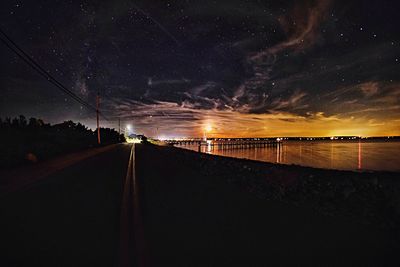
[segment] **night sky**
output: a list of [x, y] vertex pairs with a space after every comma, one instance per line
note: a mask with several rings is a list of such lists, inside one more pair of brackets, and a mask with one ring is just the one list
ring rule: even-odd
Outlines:
[[[235, 0], [201, 1], [131, 1], [127, 0], [105, 1], [22, 1], [2, 0], [0, 4], [0, 27], [22, 48], [62, 83], [94, 106], [97, 92], [101, 95], [101, 111], [110, 121], [101, 120], [102, 126], [117, 127], [119, 117], [123, 126], [131, 124], [135, 132], [151, 136], [178, 137], [201, 136], [205, 127], [211, 127], [210, 136], [259, 136], [400, 135], [400, 3], [396, 1], [373, 0], [353, 1], [242, 1]], [[0, 117], [23, 115], [42, 118], [48, 122], [55, 123], [71, 119], [95, 128], [95, 113], [77, 103], [36, 73], [5, 46], [0, 43]]]

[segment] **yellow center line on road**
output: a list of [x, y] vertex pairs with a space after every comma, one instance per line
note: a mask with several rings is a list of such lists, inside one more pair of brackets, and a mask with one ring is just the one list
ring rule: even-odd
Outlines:
[[143, 227], [143, 222], [140, 209], [139, 200], [139, 187], [136, 175], [135, 163], [135, 144], [133, 144], [131, 150], [128, 166], [126, 177], [124, 183], [120, 220], [120, 256], [119, 260], [120, 266], [126, 267], [135, 265], [142, 266], [148, 266], [146, 243], [145, 242]]

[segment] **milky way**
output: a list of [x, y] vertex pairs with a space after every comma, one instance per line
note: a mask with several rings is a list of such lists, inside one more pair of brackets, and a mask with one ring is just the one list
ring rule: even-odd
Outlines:
[[[101, 110], [110, 121], [102, 121], [104, 126], [117, 127], [120, 118], [122, 126], [131, 124], [136, 132], [152, 136], [200, 136], [206, 125], [212, 125], [212, 136], [309, 136], [350, 135], [400, 135], [400, 35], [396, 27], [400, 22], [397, 12], [400, 7], [398, 1], [239, 1], [235, 0], [213, 1], [107, 1], [13, 1], [3, 0], [0, 5], [0, 26], [18, 44], [56, 78], [82, 98], [94, 105], [97, 92], [101, 97]], [[31, 69], [5, 46], [1, 44], [0, 117], [20, 115], [39, 117], [53, 123], [69, 120], [80, 121], [91, 127], [95, 126], [95, 114], [63, 94]]]

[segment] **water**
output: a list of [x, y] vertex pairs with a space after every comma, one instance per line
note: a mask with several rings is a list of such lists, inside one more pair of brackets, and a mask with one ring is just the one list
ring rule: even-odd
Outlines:
[[[211, 146], [201, 146], [202, 152], [218, 155], [276, 163], [291, 164], [322, 168], [346, 170], [376, 170], [395, 171], [400, 172], [400, 142], [392, 141], [317, 141], [313, 142], [309, 141], [284, 141], [281, 145], [276, 147], [254, 148], [235, 148], [223, 149]], [[198, 146], [193, 145], [191, 146], [180, 146], [184, 148], [198, 151]]]

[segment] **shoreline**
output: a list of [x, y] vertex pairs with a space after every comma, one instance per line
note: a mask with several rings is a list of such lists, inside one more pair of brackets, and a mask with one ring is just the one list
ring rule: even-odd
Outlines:
[[[326, 171], [319, 175], [320, 170], [270, 164], [259, 162], [214, 156], [172, 147], [147, 145], [136, 146], [137, 158], [137, 176], [142, 195], [141, 201], [146, 237], [156, 265], [184, 266], [194, 262], [200, 266], [246, 266], [279, 265], [283, 266], [304, 265], [324, 265], [341, 266], [378, 265], [383, 262], [398, 263], [396, 251], [400, 248], [399, 235], [390, 223], [394, 216], [390, 212], [376, 213], [381, 207], [390, 203], [384, 199], [380, 201], [383, 205], [378, 205], [373, 201], [367, 205], [361, 200], [354, 199], [358, 192], [349, 193], [345, 201], [341, 200], [342, 191], [331, 193], [331, 200], [317, 195], [324, 192], [324, 186], [309, 182], [303, 185], [306, 170], [319, 179], [328, 177]], [[361, 216], [364, 204], [368, 214], [375, 215], [367, 221]], [[352, 217], [345, 212], [352, 214], [354, 210], [359, 213]], [[345, 181], [349, 180], [347, 175], [343, 175]], [[179, 251], [178, 258], [175, 251]], [[351, 184], [346, 186], [351, 189]]]
[[[241, 159], [245, 159], [274, 164], [282, 164], [288, 166], [294, 165], [295, 166], [304, 167], [327, 170], [349, 171], [358, 172], [384, 172], [400, 174], [399, 162], [396, 156], [396, 149], [399, 148], [400, 142], [396, 141], [364, 141], [342, 140], [324, 140], [308, 141], [286, 140], [280, 142], [280, 148], [272, 148], [267, 146], [239, 147], [228, 148], [217, 146], [210, 146], [202, 145], [200, 150], [199, 145], [173, 145], [174, 147], [212, 155]], [[358, 147], [342, 147], [340, 146], [349, 144], [358, 144]], [[382, 149], [373, 147], [382, 143], [386, 144]], [[331, 148], [330, 144], [336, 143], [340, 145]], [[397, 144], [395, 147], [388, 147], [387, 144]], [[322, 157], [317, 157], [317, 153], [322, 153]], [[360, 147], [360, 143], [366, 146]], [[367, 146], [371, 144], [374, 146]], [[302, 156], [302, 150], [304, 151]]]
[[[344, 172], [365, 173], [387, 173], [390, 175], [398, 175], [400, 180], [400, 171], [375, 170], [371, 169], [338, 169], [330, 168], [316, 167], [303, 165], [292, 163], [281, 163], [265, 161], [253, 159], [236, 157], [234, 156], [224, 155], [220, 155], [211, 153], [203, 152], [204, 151], [200, 152], [190, 149], [184, 147], [170, 146], [178, 149], [182, 149], [186, 151], [190, 151], [207, 155], [218, 157], [234, 159], [252, 161], [258, 163], [263, 163], [276, 165], [283, 166], [290, 166], [302, 168], [309, 168], [317, 170], [337, 171]], [[289, 141], [292, 142], [302, 142], [300, 141]], [[247, 149], [249, 148], [244, 148]]]
[[277, 200], [303, 206], [308, 206], [325, 215], [345, 217], [351, 220], [361, 223], [376, 225], [380, 227], [399, 230], [400, 220], [400, 186], [399, 173], [384, 171], [357, 171], [326, 169], [287, 164], [273, 163], [202, 153], [182, 148], [166, 146], [157, 146], [157, 150], [174, 154], [182, 163], [200, 173], [224, 180], [231, 184], [235, 184], [244, 190], [263, 199]]

